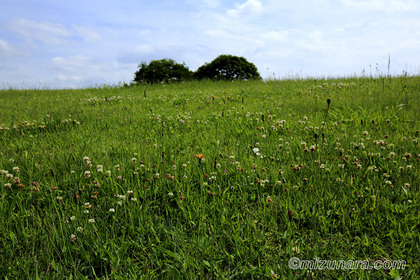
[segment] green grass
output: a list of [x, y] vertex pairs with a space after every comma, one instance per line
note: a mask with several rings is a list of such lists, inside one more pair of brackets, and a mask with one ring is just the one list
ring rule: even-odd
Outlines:
[[[4, 279], [234, 279], [369, 279], [418, 279], [420, 275], [420, 171], [419, 127], [420, 77], [395, 77], [391, 78], [354, 78], [331, 80], [291, 80], [264, 82], [200, 82], [123, 88], [111, 87], [71, 90], [4, 90], [0, 92], [0, 180], [0, 276]], [[287, 265], [292, 256], [304, 260], [368, 260], [370, 266], [376, 261], [403, 260], [407, 263], [404, 269], [352, 269], [326, 270], [292, 269]]]

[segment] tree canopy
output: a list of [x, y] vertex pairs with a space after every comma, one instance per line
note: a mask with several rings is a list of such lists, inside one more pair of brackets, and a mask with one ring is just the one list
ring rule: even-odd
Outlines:
[[147, 83], [176, 82], [184, 81], [193, 79], [230, 80], [242, 80], [261, 79], [256, 66], [252, 63], [248, 62], [245, 58], [231, 55], [221, 55], [209, 63], [207, 63], [198, 68], [196, 72], [191, 72], [185, 64], [186, 63], [180, 64], [171, 59], [152, 60], [149, 64], [144, 61], [138, 65], [138, 70], [135, 72], [134, 83]]
[[207, 63], [202, 66], [198, 68], [194, 75], [198, 79], [206, 79], [229, 80], [240, 80], [261, 79], [256, 66], [252, 63], [248, 62], [244, 57], [240, 57], [231, 55], [221, 55], [209, 63]]
[[151, 83], [168, 82], [188, 80], [192, 78], [193, 72], [188, 69], [185, 65], [185, 63], [181, 64], [177, 63], [171, 59], [163, 59], [159, 60], [153, 60], [148, 64], [144, 61], [138, 66], [138, 70], [135, 74], [134, 82], [139, 83]]

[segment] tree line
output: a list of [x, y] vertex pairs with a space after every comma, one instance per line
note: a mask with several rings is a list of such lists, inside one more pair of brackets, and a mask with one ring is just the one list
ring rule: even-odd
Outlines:
[[149, 64], [144, 61], [139, 64], [133, 82], [135, 84], [150, 83], [148, 84], [160, 83], [179, 82], [183, 81], [208, 79], [211, 80], [244, 80], [261, 79], [256, 66], [252, 63], [248, 62], [245, 58], [231, 55], [220, 55], [214, 60], [199, 67], [195, 72], [190, 70], [184, 63], [182, 64], [178, 63], [171, 59], [152, 60]]

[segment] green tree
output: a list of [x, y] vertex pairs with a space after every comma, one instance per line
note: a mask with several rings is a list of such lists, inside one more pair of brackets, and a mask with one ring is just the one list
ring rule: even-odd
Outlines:
[[244, 57], [240, 57], [231, 55], [221, 55], [209, 63], [207, 63], [202, 66], [198, 68], [194, 75], [198, 79], [205, 79], [228, 80], [233, 80], [237, 79], [240, 80], [261, 79], [256, 66], [252, 63], [248, 62]]
[[134, 81], [136, 83], [149, 83], [172, 82], [176, 81], [178, 82], [191, 79], [194, 73], [187, 68], [185, 64], [186, 63], [180, 64], [171, 59], [162, 59], [160, 60], [153, 60], [148, 64], [144, 61], [138, 66], [138, 70], [135, 74]]

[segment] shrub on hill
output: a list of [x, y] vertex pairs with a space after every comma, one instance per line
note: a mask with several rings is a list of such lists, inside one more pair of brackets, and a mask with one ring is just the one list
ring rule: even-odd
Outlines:
[[209, 63], [207, 63], [197, 69], [193, 76], [198, 79], [226, 80], [242, 80], [261, 79], [256, 66], [252, 63], [248, 62], [244, 57], [240, 57], [231, 55], [221, 55]]
[[153, 60], [148, 64], [144, 61], [138, 66], [138, 70], [139, 71], [135, 72], [134, 83], [149, 83], [174, 82], [178, 82], [191, 79], [194, 73], [187, 68], [185, 64], [186, 63], [180, 64], [171, 59], [162, 59], [160, 60]]

